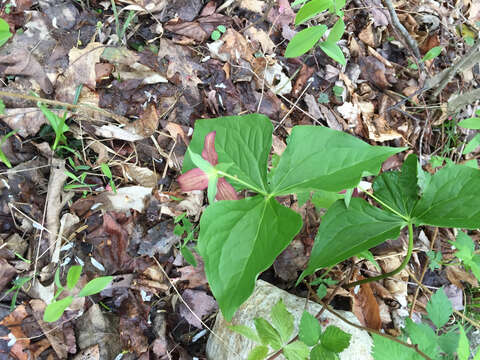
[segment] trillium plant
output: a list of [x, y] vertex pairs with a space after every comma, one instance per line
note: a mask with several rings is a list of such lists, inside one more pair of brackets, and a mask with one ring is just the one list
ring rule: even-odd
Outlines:
[[198, 120], [184, 162], [184, 174], [178, 179], [183, 191], [208, 188], [209, 205], [201, 217], [197, 249], [204, 261], [206, 274], [213, 293], [225, 318], [230, 321], [238, 308], [253, 292], [257, 276], [272, 265], [276, 257], [283, 251], [302, 228], [301, 215], [277, 202], [278, 197], [294, 194], [305, 196], [311, 193], [336, 195], [340, 191], [348, 189], [345, 198], [334, 202], [322, 218], [307, 267], [300, 277], [299, 281], [319, 269], [334, 265], [398, 235], [403, 227], [409, 229], [409, 250], [406, 258], [398, 271], [407, 263], [413, 246], [413, 226], [429, 225], [443, 227], [480, 228], [480, 170], [464, 165], [448, 164], [433, 175], [422, 170], [415, 155], [408, 156], [401, 170], [382, 173], [373, 183], [373, 192], [367, 192], [374, 205], [359, 197], [350, 197], [362, 177], [378, 175], [382, 164], [387, 158], [406, 149], [370, 145], [346, 133], [319, 126], [294, 126], [287, 141], [287, 147], [275, 167], [269, 166], [273, 127], [269, 119], [261, 114]]

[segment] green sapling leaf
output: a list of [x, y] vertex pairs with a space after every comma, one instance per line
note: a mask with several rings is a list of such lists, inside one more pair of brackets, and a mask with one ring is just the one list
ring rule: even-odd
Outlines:
[[248, 356], [247, 360], [264, 360], [268, 354], [269, 349], [268, 346], [260, 345], [252, 349]]
[[414, 322], [409, 318], [406, 318], [406, 324], [405, 329], [409, 336], [412, 343], [418, 345], [419, 349], [430, 356], [434, 359], [439, 356], [439, 352], [437, 344], [437, 337], [435, 333], [432, 328], [425, 324], [421, 323], [418, 324]]
[[342, 50], [341, 49], [336, 43], [335, 43], [327, 41], [319, 43], [320, 48], [331, 58], [335, 61], [342, 65], [346, 65], [346, 60]]
[[321, 342], [322, 346], [331, 351], [337, 353], [339, 353], [346, 349], [350, 345], [351, 334], [345, 332], [336, 326], [330, 325], [324, 331], [321, 336]]
[[427, 304], [426, 308], [428, 316], [437, 328], [443, 327], [448, 321], [453, 312], [452, 304], [446, 295], [444, 290], [445, 289], [441, 288], [432, 295], [430, 300]]
[[437, 57], [442, 51], [443, 47], [439, 46], [436, 46], [429, 50], [422, 59], [422, 62], [424, 62], [428, 60], [431, 60]]
[[9, 38], [13, 36], [14, 35], [10, 32], [10, 28], [9, 25], [4, 19], [0, 18], [0, 46], [2, 46], [7, 42]]
[[290, 339], [294, 329], [294, 320], [292, 315], [286, 308], [282, 300], [281, 299], [278, 303], [273, 306], [270, 314], [271, 318], [272, 324], [276, 329], [279, 333], [283, 343], [287, 343]]
[[71, 304], [73, 300], [73, 296], [69, 296], [65, 298], [58, 301], [55, 301], [49, 304], [46, 308], [44, 314], [43, 321], [48, 322], [54, 322], [58, 320], [62, 315], [67, 307]]
[[102, 276], [104, 277], [99, 277], [92, 280], [88, 282], [78, 295], [78, 297], [84, 297], [99, 293], [100, 292], [107, 287], [109, 283], [113, 280], [113, 276]]
[[257, 332], [262, 344], [271, 346], [273, 350], [278, 350], [282, 347], [283, 343], [279, 333], [268, 321], [262, 318], [255, 318], [254, 321]]
[[468, 118], [463, 120], [458, 123], [458, 126], [469, 129], [473, 129], [476, 130], [480, 129], [480, 117], [471, 117], [473, 118]]
[[321, 332], [321, 326], [319, 320], [305, 310], [302, 315], [299, 327], [299, 339], [309, 346], [313, 346], [317, 344], [320, 338]]
[[283, 349], [283, 353], [286, 359], [289, 360], [307, 360], [309, 357], [309, 353], [310, 351], [308, 347], [303, 342], [299, 341], [295, 341], [291, 343], [286, 345]]
[[470, 356], [470, 346], [469, 341], [466, 335], [464, 328], [460, 325], [459, 327], [460, 333], [458, 344], [457, 352], [458, 358], [460, 360], [468, 360]]
[[314, 46], [321, 38], [328, 28], [323, 24], [321, 25], [313, 26], [300, 31], [292, 38], [287, 46], [284, 56], [287, 58], [291, 58], [300, 56], [304, 54], [314, 47]]
[[322, 346], [322, 344], [317, 345], [311, 349], [310, 356], [310, 360], [338, 360], [338, 356], [336, 353], [329, 350]]
[[261, 341], [257, 333], [252, 329], [251, 328], [244, 325], [228, 325], [228, 328], [233, 331], [240, 334], [245, 337], [255, 342], [256, 343], [260, 343]]
[[327, 9], [333, 5], [332, 0], [312, 0], [305, 4], [298, 12], [295, 19], [295, 27], [305, 22], [323, 11], [327, 10]]
[[80, 277], [82, 270], [82, 266], [78, 265], [73, 265], [75, 266], [71, 266], [67, 274], [67, 288], [71, 290], [74, 288], [78, 281]]

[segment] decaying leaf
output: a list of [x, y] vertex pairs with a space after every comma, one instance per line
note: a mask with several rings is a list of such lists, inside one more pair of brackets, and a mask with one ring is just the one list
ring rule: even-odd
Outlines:
[[188, 305], [192, 311], [190, 311], [182, 302], [179, 306], [179, 312], [182, 317], [191, 325], [201, 329], [203, 327], [199, 319], [201, 319], [205, 316], [217, 310], [218, 306], [214, 298], [209, 295], [207, 295], [205, 291], [187, 289], [183, 292], [182, 296], [184, 300]]
[[24, 305], [20, 305], [15, 308], [15, 310], [0, 321], [0, 325], [5, 326], [9, 330], [11, 335], [9, 337], [8, 335], [0, 337], [3, 340], [7, 342], [13, 341], [13, 345], [10, 350], [10, 354], [16, 359], [21, 360], [29, 360], [31, 355], [29, 349], [30, 339], [26, 337], [20, 325], [28, 315], [27, 309]]

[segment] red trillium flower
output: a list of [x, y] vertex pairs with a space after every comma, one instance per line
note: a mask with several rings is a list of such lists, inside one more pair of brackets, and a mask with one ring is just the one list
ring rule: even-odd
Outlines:
[[[208, 188], [209, 178], [205, 172], [199, 168], [194, 168], [181, 175], [177, 180], [180, 185], [181, 190], [185, 192], [195, 190], [204, 190]], [[218, 163], [218, 155], [215, 149], [215, 142], [216, 130], [207, 134], [205, 138], [204, 147], [202, 153], [202, 158], [208, 161], [212, 166], [216, 166]], [[217, 185], [216, 200], [237, 200], [238, 196], [232, 185], [223, 177], [218, 178]]]

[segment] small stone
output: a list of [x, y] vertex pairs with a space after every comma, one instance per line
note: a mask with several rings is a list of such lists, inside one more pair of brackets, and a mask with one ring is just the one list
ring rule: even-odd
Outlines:
[[[254, 319], [261, 316], [269, 321], [271, 309], [281, 298], [287, 309], [294, 316], [294, 334], [298, 334], [298, 326], [305, 307], [305, 299], [290, 294], [262, 280], [258, 280], [255, 291], [236, 313], [230, 324], [237, 325], [245, 325], [254, 329]], [[213, 331], [217, 336], [210, 335], [207, 345], [207, 360], [214, 360], [222, 359], [229, 360], [246, 359], [249, 353], [255, 346], [254, 342], [239, 334], [233, 332], [226, 328], [228, 324], [220, 313], [217, 316]], [[353, 327], [347, 324], [326, 310], [322, 315], [320, 321], [323, 328], [330, 325], [334, 325], [352, 335], [349, 347], [339, 354], [340, 360], [368, 360], [373, 359], [371, 354], [372, 340], [367, 332]], [[308, 301], [307, 311], [315, 316], [323, 307], [319, 304]], [[344, 317], [354, 323], [359, 324], [358, 320], [352, 312], [338, 311]], [[277, 359], [285, 359], [282, 354]]]

